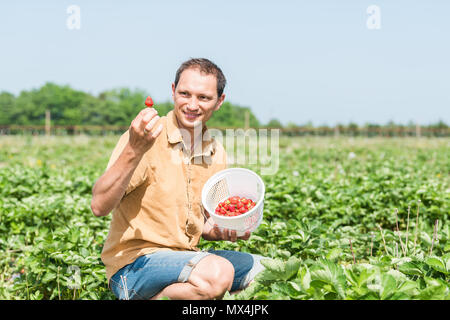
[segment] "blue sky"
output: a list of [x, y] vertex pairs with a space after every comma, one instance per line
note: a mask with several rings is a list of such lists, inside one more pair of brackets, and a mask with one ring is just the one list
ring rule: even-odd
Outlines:
[[[250, 108], [263, 123], [276, 117], [285, 124], [290, 121], [301, 124], [311, 121], [314, 125], [356, 122], [360, 124], [368, 122], [384, 124], [391, 120], [401, 123], [412, 121], [427, 124], [443, 120], [450, 125], [450, 21], [448, 17], [450, 1], [352, 0], [282, 1], [205, 0], [177, 1], [94, 1], [90, 0], [42, 1], [17, 1], [0, 4], [0, 89], [14, 93], [39, 87], [49, 81], [97, 94], [102, 91], [123, 86], [144, 89], [157, 101], [171, 100], [171, 87], [177, 67], [189, 57], [206, 57], [218, 64], [229, 81], [225, 91], [227, 101]], [[70, 30], [66, 23], [69, 16], [67, 9], [71, 4], [80, 6], [81, 29]], [[366, 10], [372, 4], [380, 8], [380, 29], [370, 30], [366, 23], [370, 15]]]

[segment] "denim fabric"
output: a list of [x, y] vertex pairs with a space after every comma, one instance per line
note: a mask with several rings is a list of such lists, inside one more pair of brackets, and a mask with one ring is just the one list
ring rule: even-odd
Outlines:
[[224, 250], [194, 251], [178, 251], [164, 250], [142, 256], [137, 259], [132, 263], [125, 266], [112, 276], [110, 282], [110, 286], [113, 292], [118, 299], [143, 299], [147, 300], [171, 284], [178, 282], [186, 282], [192, 270], [199, 261], [204, 257], [211, 254], [220, 256], [230, 261], [235, 269], [235, 276], [231, 290], [232, 291], [245, 288], [249, 282], [264, 268], [259, 261], [265, 257], [242, 252]]
[[264, 268], [260, 262], [264, 257], [259, 255], [242, 252], [225, 250], [209, 250], [208, 252], [225, 258], [231, 262], [233, 266], [235, 271], [233, 284], [231, 290], [231, 292], [245, 288], [254, 278], [258, 273], [264, 269]]

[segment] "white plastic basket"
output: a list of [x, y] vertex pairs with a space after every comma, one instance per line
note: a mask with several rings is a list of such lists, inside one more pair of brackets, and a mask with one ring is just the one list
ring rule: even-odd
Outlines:
[[[265, 187], [262, 179], [253, 171], [243, 168], [229, 168], [221, 171], [210, 177], [203, 187], [202, 192], [202, 204], [204, 208], [210, 215], [222, 231], [225, 228], [232, 230], [236, 230], [238, 236], [244, 235], [246, 231], [254, 231], [262, 222], [263, 214]], [[231, 217], [218, 215], [214, 212], [219, 203], [232, 196], [246, 197], [253, 200], [256, 204], [251, 210], [241, 215]]]

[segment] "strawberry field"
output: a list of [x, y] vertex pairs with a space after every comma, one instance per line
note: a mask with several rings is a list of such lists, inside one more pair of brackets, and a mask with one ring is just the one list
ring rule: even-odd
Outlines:
[[[246, 251], [269, 257], [263, 261], [266, 268], [249, 288], [236, 295], [225, 295], [227, 299], [450, 299], [450, 279], [450, 140], [401, 138], [395, 139], [335, 138], [280, 138], [280, 167], [275, 175], [262, 176], [266, 186], [263, 222], [247, 241], [240, 240], [236, 243], [200, 241], [200, 247]], [[107, 234], [111, 217], [96, 218], [90, 210], [91, 190], [95, 180], [103, 173], [118, 136], [92, 137], [2, 137], [0, 141], [0, 299], [116, 299], [107, 287], [105, 270], [99, 256]], [[250, 165], [246, 167], [258, 172], [259, 166]]]

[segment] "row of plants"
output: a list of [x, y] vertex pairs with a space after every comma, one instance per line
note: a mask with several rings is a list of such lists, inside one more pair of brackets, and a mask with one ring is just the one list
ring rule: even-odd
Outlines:
[[[247, 241], [230, 242], [201, 240], [199, 247], [245, 251], [266, 256], [262, 262], [266, 268], [249, 288], [236, 295], [226, 295], [224, 299], [449, 299], [450, 244], [449, 240], [450, 186], [450, 141], [441, 139], [420, 141], [416, 140], [314, 139], [281, 138], [280, 166], [275, 175], [262, 176], [266, 186], [266, 191], [263, 222]], [[93, 215], [90, 208], [92, 186], [105, 168], [117, 137], [56, 137], [46, 140], [42, 137], [22, 139], [17, 137], [0, 141], [0, 299], [116, 299], [107, 286], [104, 266], [100, 259], [101, 250], [109, 229], [110, 215], [99, 219]], [[250, 169], [261, 172], [261, 165], [247, 165]]]

